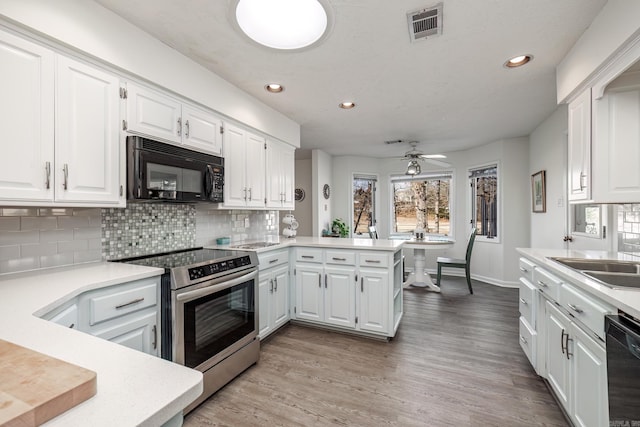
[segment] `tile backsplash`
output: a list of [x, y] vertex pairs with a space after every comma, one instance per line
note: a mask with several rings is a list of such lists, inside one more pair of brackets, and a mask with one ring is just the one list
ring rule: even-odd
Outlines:
[[104, 260], [109, 260], [214, 244], [217, 237], [230, 237], [232, 242], [272, 239], [278, 238], [279, 211], [215, 210], [212, 205], [131, 203], [126, 209], [104, 208], [0, 208], [0, 274]]

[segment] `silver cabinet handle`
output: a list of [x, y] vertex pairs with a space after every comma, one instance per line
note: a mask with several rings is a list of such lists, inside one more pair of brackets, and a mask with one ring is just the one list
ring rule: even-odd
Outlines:
[[521, 303], [525, 305], [528, 305], [527, 301], [522, 298], [519, 299], [520, 303]]
[[363, 277], [361, 277], [361, 292], [365, 291], [364, 290], [363, 283]]
[[586, 187], [586, 177], [587, 177], [585, 173], [581, 172], [580, 177], [580, 189], [581, 191], [585, 189]]
[[564, 339], [565, 335], [568, 337], [568, 334], [565, 334], [565, 331], [566, 330], [562, 329], [561, 334], [561, 348], [562, 354], [565, 354], [565, 343]]
[[521, 335], [520, 337], [520, 341], [525, 344], [529, 344], [528, 343], [525, 337]]
[[51, 162], [47, 161], [45, 164], [46, 179], [45, 183], [46, 189], [50, 189], [50, 185], [51, 169]]
[[278, 277], [274, 278], [274, 285], [275, 283], [274, 291], [278, 292], [277, 291], [278, 285], [277, 278]]
[[327, 283], [328, 281], [327, 274], [325, 274], [325, 288], [327, 288]]
[[139, 298], [131, 301], [127, 303], [115, 306], [115, 309], [119, 309], [136, 304], [141, 302], [144, 301], [144, 296], [143, 298]]
[[378, 264], [382, 261], [378, 260], [371, 260], [367, 259], [366, 261], [365, 259], [365, 262], [372, 263], [378, 263]]
[[346, 258], [342, 258], [334, 257], [332, 259], [336, 261], [346, 261]]
[[577, 313], [583, 313], [583, 310], [576, 306], [577, 305], [572, 304], [568, 304], [569, 308]]
[[182, 128], [182, 122], [181, 118], [178, 118], [177, 121], [177, 135], [180, 136], [181, 136]]
[[63, 173], [64, 177], [63, 184], [63, 189], [66, 190], [68, 189], [68, 164], [65, 163], [63, 166]]
[[188, 139], [189, 137], [189, 121], [188, 119], [185, 123], [185, 135]]
[[272, 264], [278, 262], [279, 259], [272, 259], [274, 260], [270, 260], [269, 263], [270, 264]]
[[274, 286], [273, 279], [271, 279], [270, 282], [270, 292], [272, 293], [274, 290]]
[[319, 274], [318, 277], [319, 281], [318, 281], [320, 289], [322, 286], [322, 274]]
[[301, 258], [308, 259], [313, 259], [316, 257], [307, 255], [302, 255]]
[[247, 198], [247, 189], [246, 186], [243, 190], [244, 194], [244, 199], [246, 202]]
[[154, 325], [152, 329], [153, 335], [153, 339], [152, 343], [153, 349], [157, 349], [157, 325]]
[[520, 267], [520, 271], [526, 273], [530, 272], [529, 271], [529, 270], [523, 267]]
[[543, 287], [547, 288], [548, 286], [549, 285], [545, 283], [539, 280], [538, 279], [538, 284]]
[[249, 201], [252, 201], [252, 188], [249, 188]]

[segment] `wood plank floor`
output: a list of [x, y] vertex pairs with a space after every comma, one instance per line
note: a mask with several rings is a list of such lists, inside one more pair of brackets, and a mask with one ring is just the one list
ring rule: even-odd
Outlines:
[[443, 292], [438, 294], [419, 289], [404, 289], [405, 315], [396, 337], [388, 343], [294, 325], [286, 326], [262, 344], [260, 361], [185, 417], [185, 427], [219, 426], [568, 426], [559, 409], [542, 381], [531, 368], [518, 343], [518, 290], [500, 288], [474, 281], [474, 295], [469, 295], [463, 278], [443, 277]]

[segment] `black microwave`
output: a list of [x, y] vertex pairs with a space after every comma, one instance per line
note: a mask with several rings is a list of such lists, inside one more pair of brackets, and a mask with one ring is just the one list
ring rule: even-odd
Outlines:
[[136, 136], [127, 136], [127, 200], [134, 201], [211, 202], [218, 203], [223, 201], [224, 169], [224, 158]]

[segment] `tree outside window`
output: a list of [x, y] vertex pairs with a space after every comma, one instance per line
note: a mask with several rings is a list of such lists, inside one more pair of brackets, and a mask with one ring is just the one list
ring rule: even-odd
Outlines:
[[392, 178], [393, 210], [392, 233], [412, 233], [417, 229], [422, 229], [428, 234], [450, 235], [451, 230], [450, 205], [451, 173], [440, 174], [435, 175], [423, 174], [411, 178], [401, 177]]
[[375, 212], [375, 195], [377, 178], [375, 176], [359, 175], [355, 175], [353, 181], [353, 231], [354, 235], [368, 235], [369, 231], [369, 226], [376, 225]]
[[472, 208], [471, 217], [471, 223], [476, 229], [476, 235], [485, 237], [489, 239], [493, 239], [498, 237], [498, 166], [496, 164], [488, 166], [469, 170], [471, 193], [471, 204]]

